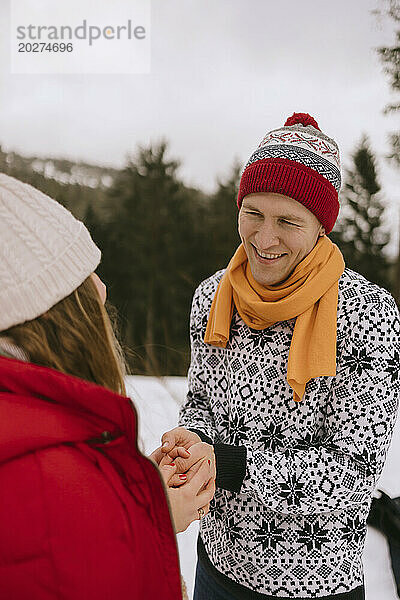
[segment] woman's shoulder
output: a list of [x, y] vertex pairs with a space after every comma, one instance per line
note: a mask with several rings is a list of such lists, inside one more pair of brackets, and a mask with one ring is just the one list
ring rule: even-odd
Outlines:
[[[17, 571], [29, 581], [30, 567], [36, 568], [38, 580], [52, 580], [55, 587], [71, 586], [71, 597], [101, 598], [162, 597], [170, 598], [168, 587], [179, 589], [179, 577], [174, 536], [162, 484], [153, 464], [139, 453], [130, 452], [126, 438], [103, 443], [96, 442], [92, 445], [78, 441], [36, 450], [0, 466], [0, 486], [3, 491], [0, 505], [14, 508], [0, 511], [0, 529], [7, 556], [0, 554], [0, 562], [7, 561], [10, 575]], [[171, 565], [171, 571], [157, 584], [158, 576], [165, 571], [164, 563]], [[0, 583], [0, 590], [8, 590], [5, 583]], [[11, 582], [9, 590], [15, 590], [15, 583]]]

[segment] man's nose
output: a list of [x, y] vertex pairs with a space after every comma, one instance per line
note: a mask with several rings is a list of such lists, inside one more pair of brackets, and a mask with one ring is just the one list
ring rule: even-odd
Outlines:
[[262, 251], [267, 250], [271, 247], [275, 246], [279, 244], [279, 237], [277, 232], [273, 225], [268, 223], [263, 223], [260, 227], [256, 235], [255, 240], [257, 244], [258, 249]]

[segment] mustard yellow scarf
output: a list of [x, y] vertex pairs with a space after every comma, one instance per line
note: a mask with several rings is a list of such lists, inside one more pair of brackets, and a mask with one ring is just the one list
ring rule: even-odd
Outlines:
[[299, 263], [291, 274], [284, 282], [266, 288], [255, 281], [252, 275], [244, 247], [240, 245], [231, 260], [219, 284], [213, 300], [207, 325], [204, 342], [216, 346], [225, 347], [229, 339], [229, 334], [234, 305], [243, 321], [251, 328], [261, 330], [280, 322], [296, 317], [289, 354], [287, 372], [287, 380], [294, 393], [294, 401], [300, 401], [304, 395], [306, 383], [314, 377], [325, 376], [332, 376], [336, 374], [336, 338], [338, 287], [338, 281], [345, 268], [343, 257], [338, 247], [325, 236], [319, 239], [311, 252]]

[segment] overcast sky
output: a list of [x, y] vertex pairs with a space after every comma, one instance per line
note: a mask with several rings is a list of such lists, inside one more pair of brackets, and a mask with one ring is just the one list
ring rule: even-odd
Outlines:
[[280, 126], [292, 112], [308, 112], [315, 117], [323, 131], [338, 140], [344, 164], [363, 133], [367, 133], [380, 160], [381, 177], [391, 216], [397, 216], [400, 204], [399, 173], [387, 166], [382, 158], [388, 150], [387, 135], [397, 127], [397, 118], [383, 115], [382, 109], [391, 99], [387, 81], [374, 48], [394, 41], [394, 27], [392, 21], [379, 19], [370, 12], [382, 5], [380, 0], [302, 0], [271, 1], [267, 0], [153, 0], [151, 23], [152, 67], [149, 75], [11, 75], [9, 61], [9, 9], [7, 0], [0, 0], [0, 107], [0, 145], [22, 153], [71, 158], [118, 166], [123, 166], [127, 153], [134, 151], [136, 146], [165, 137], [170, 141], [170, 155], [182, 161], [181, 175], [188, 183], [209, 191], [214, 188], [216, 179], [228, 174], [235, 157], [244, 162], [268, 130]]

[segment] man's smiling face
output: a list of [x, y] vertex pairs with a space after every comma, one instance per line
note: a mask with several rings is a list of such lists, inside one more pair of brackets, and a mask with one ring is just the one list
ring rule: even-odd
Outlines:
[[253, 277], [260, 285], [269, 286], [285, 281], [295, 268], [314, 247], [320, 235], [324, 235], [325, 230], [314, 214], [298, 202], [287, 196], [268, 192], [261, 192], [247, 195], [243, 199], [238, 218], [239, 233], [246, 252]]

